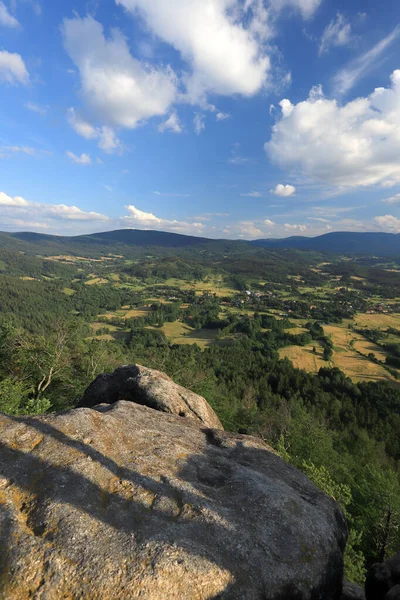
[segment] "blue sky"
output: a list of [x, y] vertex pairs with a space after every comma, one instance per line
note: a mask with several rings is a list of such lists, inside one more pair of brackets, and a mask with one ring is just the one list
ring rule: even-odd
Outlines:
[[0, 231], [30, 230], [71, 235], [129, 227], [164, 230], [218, 238], [252, 238], [315, 235], [332, 231], [400, 231], [400, 3], [389, 0], [170, 0], [100, 0], [55, 2], [50, 0], [0, 0]]

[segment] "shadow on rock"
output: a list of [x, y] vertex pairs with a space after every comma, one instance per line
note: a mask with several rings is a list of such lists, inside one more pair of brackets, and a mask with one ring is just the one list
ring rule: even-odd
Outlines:
[[332, 600], [340, 597], [343, 553], [347, 532], [343, 516], [337, 505], [320, 491], [302, 474], [282, 461], [258, 439], [201, 428], [192, 420], [165, 414], [128, 402], [34, 418], [0, 417], [0, 573], [1, 597], [8, 600], [78, 598], [89, 600], [136, 598], [151, 600], [231, 599], [236, 600]]

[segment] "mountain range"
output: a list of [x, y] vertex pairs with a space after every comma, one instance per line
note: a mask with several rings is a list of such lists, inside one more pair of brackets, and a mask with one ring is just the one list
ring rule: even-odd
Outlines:
[[30, 232], [10, 233], [0, 233], [0, 247], [6, 247], [12, 249], [28, 245], [32, 249], [39, 246], [54, 250], [73, 251], [74, 247], [85, 248], [100, 246], [127, 246], [177, 248], [200, 246], [205, 247], [209, 246], [238, 244], [247, 245], [269, 249], [283, 249], [287, 248], [302, 250], [355, 255], [384, 256], [400, 256], [400, 234], [396, 234], [380, 232], [333, 232], [312, 238], [297, 236], [280, 239], [263, 239], [248, 241], [213, 240], [206, 238], [185, 235], [160, 231], [127, 229], [76, 236], [61, 236]]

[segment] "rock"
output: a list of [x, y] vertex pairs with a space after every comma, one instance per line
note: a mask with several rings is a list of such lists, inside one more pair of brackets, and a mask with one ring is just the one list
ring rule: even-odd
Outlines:
[[306, 476], [287, 464], [259, 439], [203, 427], [193, 418], [184, 419], [127, 401], [38, 417], [16, 417], [0, 415], [0, 478], [4, 483], [0, 490], [0, 599], [5, 600], [308, 600], [340, 600], [343, 570], [343, 554], [347, 531], [342, 511], [333, 500], [318, 490]]
[[344, 580], [342, 593], [341, 600], [365, 600], [365, 596], [364, 591], [361, 587], [353, 583], [348, 582]]
[[204, 398], [175, 383], [164, 373], [138, 365], [127, 365], [116, 369], [112, 374], [100, 374], [87, 389], [78, 407], [91, 407], [103, 403], [110, 404], [122, 400], [134, 402], [164, 412], [193, 419], [207, 427], [219, 429], [223, 429], [222, 424], [213, 410]]
[[366, 579], [365, 590], [366, 600], [400, 600], [400, 553], [381, 564], [376, 564], [371, 567]]

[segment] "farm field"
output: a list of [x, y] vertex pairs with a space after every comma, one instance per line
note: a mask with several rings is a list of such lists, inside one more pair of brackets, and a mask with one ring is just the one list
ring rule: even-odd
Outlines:
[[[328, 362], [323, 359], [323, 348], [316, 342], [303, 347], [297, 346], [292, 346], [281, 349], [279, 353], [281, 358], [289, 358], [296, 368], [304, 369], [309, 372], [317, 372], [321, 367], [332, 366], [340, 368], [343, 372], [355, 382], [362, 381], [371, 381], [388, 380], [395, 381], [395, 379], [383, 366], [372, 361], [367, 356], [371, 353], [380, 361], [385, 361], [387, 354], [381, 347], [367, 340], [362, 336], [343, 325], [339, 326], [333, 325], [323, 325], [324, 333], [332, 340], [333, 346], [332, 359]], [[371, 315], [357, 315], [357, 318]], [[390, 317], [400, 317], [400, 315], [390, 315]], [[316, 347], [317, 352], [313, 353], [313, 347]], [[377, 316], [388, 316], [386, 315], [373, 315]], [[385, 327], [390, 326], [385, 323]], [[290, 333], [296, 331], [292, 329]]]

